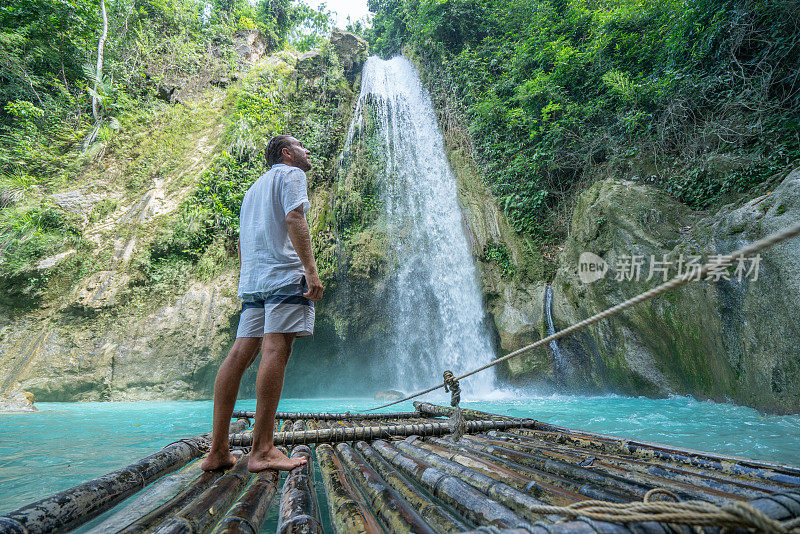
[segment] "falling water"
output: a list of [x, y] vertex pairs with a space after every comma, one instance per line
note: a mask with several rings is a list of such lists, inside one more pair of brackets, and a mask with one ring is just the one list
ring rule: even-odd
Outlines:
[[[388, 382], [384, 385], [410, 392], [440, 382], [443, 370], [450, 369], [457, 374], [486, 363], [494, 357], [476, 272], [457, 199], [456, 182], [444, 151], [443, 138], [438, 128], [430, 96], [423, 86], [415, 69], [407, 59], [399, 56], [387, 61], [371, 56], [364, 66], [360, 95], [343, 154], [350, 154], [352, 144], [362, 135], [365, 122], [374, 122], [374, 132], [368, 141], [376, 147], [382, 161], [379, 182], [382, 217], [393, 258], [394, 269], [390, 279], [389, 301], [382, 304], [387, 307], [390, 327], [384, 347], [375, 347], [380, 376]], [[474, 376], [461, 387], [473, 398], [487, 394], [493, 389], [494, 371], [487, 371]]]
[[[552, 350], [555, 374], [559, 378], [564, 378], [572, 374], [570, 365], [562, 353], [556, 340], [551, 340], [548, 345]], [[552, 335], [556, 332], [553, 321], [551, 309], [552, 307], [552, 287], [548, 284], [545, 290], [544, 309], [544, 313], [547, 320], [547, 327], [546, 332], [548, 336]]]

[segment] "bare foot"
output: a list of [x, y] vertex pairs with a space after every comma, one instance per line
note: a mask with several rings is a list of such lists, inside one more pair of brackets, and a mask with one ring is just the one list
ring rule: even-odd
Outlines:
[[251, 451], [250, 458], [248, 462], [248, 471], [256, 473], [263, 470], [270, 469], [281, 471], [289, 471], [306, 463], [306, 457], [294, 458], [289, 458], [277, 448], [273, 446], [266, 452], [261, 452]]
[[230, 468], [235, 464], [239, 457], [234, 455], [230, 451], [212, 452], [205, 458], [201, 467], [202, 470], [207, 471]]

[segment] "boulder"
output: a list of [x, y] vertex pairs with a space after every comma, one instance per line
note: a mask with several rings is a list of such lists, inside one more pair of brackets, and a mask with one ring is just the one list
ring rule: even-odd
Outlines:
[[33, 405], [34, 399], [34, 395], [27, 391], [15, 391], [0, 395], [0, 413], [31, 412], [38, 412], [39, 410]]
[[302, 55], [297, 61], [296, 70], [299, 75], [309, 80], [313, 80], [321, 77], [323, 74], [326, 67], [325, 57], [319, 49], [314, 49]]
[[75, 213], [86, 216], [90, 214], [95, 205], [103, 199], [103, 195], [95, 193], [90, 193], [85, 189], [76, 189], [61, 193], [53, 194], [52, 197], [56, 204], [64, 210], [68, 212]]
[[238, 56], [243, 60], [250, 63], [254, 63], [274, 48], [267, 38], [257, 30], [253, 29], [249, 30], [242, 29], [235, 32], [233, 36], [234, 44], [234, 49]]
[[175, 103], [181, 100], [181, 94], [188, 84], [187, 79], [180, 77], [171, 77], [163, 80], [157, 87], [157, 97], [162, 100], [170, 104]]
[[69, 249], [58, 254], [44, 258], [36, 264], [35, 268], [39, 270], [43, 270], [51, 268], [57, 265], [62, 261], [77, 251], [73, 249]]
[[365, 40], [352, 33], [343, 31], [335, 28], [331, 33], [330, 40], [348, 81], [352, 82], [360, 71], [367, 57], [368, 44]]
[[402, 392], [395, 390], [382, 390], [377, 392], [374, 396], [374, 400], [383, 401], [389, 401], [398, 400], [404, 398], [405, 396]]

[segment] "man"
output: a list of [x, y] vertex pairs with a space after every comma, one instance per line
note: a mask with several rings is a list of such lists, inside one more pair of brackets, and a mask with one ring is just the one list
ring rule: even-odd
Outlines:
[[232, 466], [237, 459], [230, 452], [228, 435], [230, 422], [242, 375], [255, 359], [260, 347], [262, 356], [256, 382], [257, 404], [253, 433], [253, 444], [247, 469], [254, 473], [265, 469], [290, 470], [305, 463], [305, 459], [290, 459], [273, 446], [273, 429], [285, 371], [295, 337], [310, 336], [314, 331], [314, 302], [322, 298], [323, 292], [311, 246], [310, 234], [305, 214], [309, 207], [305, 172], [311, 168], [310, 154], [296, 138], [280, 134], [269, 141], [266, 151], [267, 164], [272, 167], [249, 188], [243, 200], [240, 216], [239, 256], [241, 267], [238, 295], [244, 301], [235, 342], [229, 354], [221, 366], [215, 381], [212, 447], [202, 466], [203, 471]]

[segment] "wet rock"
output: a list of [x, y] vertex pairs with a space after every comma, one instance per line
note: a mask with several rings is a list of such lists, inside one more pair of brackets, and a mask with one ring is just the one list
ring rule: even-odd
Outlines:
[[64, 210], [68, 212], [80, 214], [86, 216], [90, 214], [95, 205], [103, 199], [103, 195], [95, 193], [90, 193], [85, 189], [77, 189], [61, 193], [53, 194], [52, 197], [56, 204]]
[[60, 253], [43, 259], [36, 264], [35, 268], [39, 270], [43, 270], [51, 268], [59, 264], [63, 260], [76, 252], [77, 251], [73, 249], [71, 249]]
[[0, 413], [31, 412], [36, 412], [40, 411], [34, 406], [34, 394], [27, 391], [15, 391], [13, 392], [0, 395]]
[[[640, 395], [690, 394], [700, 398], [728, 400], [775, 412], [795, 412], [800, 409], [799, 334], [792, 319], [800, 314], [800, 278], [797, 274], [800, 240], [794, 239], [761, 252], [757, 281], [754, 274], [693, 282], [637, 306], [564, 339], [560, 346], [583, 381], [594, 388]], [[621, 180], [606, 180], [596, 183], [580, 196], [573, 216], [571, 234], [565, 244], [560, 267], [553, 283], [553, 320], [559, 330], [656, 286], [664, 278], [657, 272], [647, 281], [654, 260], [668, 261], [668, 277], [676, 276], [678, 259], [699, 256], [701, 262], [728, 253], [800, 220], [800, 172], [794, 171], [769, 195], [723, 208], [711, 216], [695, 213], [654, 188]], [[582, 279], [579, 270], [581, 253], [592, 252], [609, 266], [605, 276], [593, 281]], [[630, 259], [638, 256], [643, 262], [637, 279], [631, 270]], [[535, 362], [525, 362], [533, 356], [523, 355], [518, 366], [535, 368]]]
[[400, 391], [394, 390], [382, 390], [377, 392], [374, 396], [374, 400], [384, 401], [384, 400], [388, 401], [397, 400], [404, 398], [405, 394]]
[[367, 57], [368, 44], [365, 40], [352, 33], [343, 31], [338, 29], [334, 29], [331, 34], [330, 41], [344, 70], [345, 76], [351, 83], [354, 80], [356, 75], [360, 72]]
[[117, 292], [114, 296], [117, 305], [100, 308], [103, 295], [99, 286], [93, 288], [99, 301], [87, 303], [94, 308], [79, 309], [75, 306], [62, 310], [59, 321], [43, 322], [26, 317], [8, 325], [3, 329], [4, 342], [0, 348], [0, 375], [19, 384], [19, 388], [33, 392], [40, 401], [125, 400], [211, 398], [215, 374], [234, 338], [240, 302], [235, 297], [235, 273], [229, 273], [206, 284], [195, 283], [185, 293], [154, 309], [141, 309], [135, 314], [124, 314], [126, 292]]
[[75, 301], [75, 305], [81, 307], [85, 310], [98, 310], [111, 307], [118, 304], [118, 296], [121, 291], [127, 287], [130, 277], [125, 273], [108, 270], [103, 270], [95, 273], [88, 277], [78, 289]]

